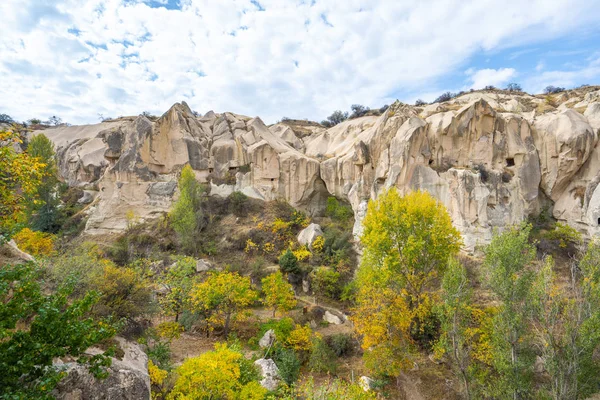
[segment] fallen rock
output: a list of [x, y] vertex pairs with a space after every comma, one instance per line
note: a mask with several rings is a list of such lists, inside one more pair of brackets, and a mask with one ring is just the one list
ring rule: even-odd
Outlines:
[[[58, 385], [54, 392], [55, 397], [59, 400], [89, 400], [93, 399], [112, 400], [150, 399], [150, 380], [147, 370], [148, 357], [137, 344], [128, 342], [121, 338], [117, 338], [124, 355], [122, 359], [113, 358], [108, 378], [101, 380], [96, 379], [84, 366], [75, 362], [69, 362], [62, 364], [58, 363], [57, 367], [62, 369], [68, 374]], [[88, 353], [93, 354], [97, 353], [98, 349], [89, 349]]]
[[361, 376], [359, 379], [359, 385], [365, 392], [373, 389], [373, 385], [375, 381], [371, 378], [366, 376]]
[[312, 245], [318, 236], [323, 236], [323, 232], [319, 224], [311, 223], [299, 233], [297, 239], [300, 244], [308, 246], [308, 248], [312, 250]]
[[323, 320], [331, 324], [340, 325], [344, 323], [343, 319], [332, 313], [330, 311], [326, 310], [323, 316]]
[[271, 391], [276, 390], [281, 380], [279, 370], [275, 362], [271, 359], [266, 359], [262, 358], [255, 361], [255, 365], [259, 366], [260, 370], [260, 373], [263, 378], [260, 382], [261, 386]]
[[275, 333], [273, 329], [268, 329], [263, 336], [259, 341], [259, 346], [262, 348], [270, 347], [276, 338]]

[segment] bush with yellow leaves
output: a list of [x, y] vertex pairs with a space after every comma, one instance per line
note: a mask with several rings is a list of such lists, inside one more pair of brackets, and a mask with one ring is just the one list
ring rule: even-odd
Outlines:
[[54, 245], [53, 243], [54, 239], [53, 235], [43, 232], [33, 231], [28, 228], [24, 228], [13, 237], [20, 249], [34, 256], [51, 256], [54, 252]]
[[165, 381], [168, 375], [168, 371], [162, 369], [155, 365], [152, 360], [148, 360], [148, 373], [150, 378], [151, 390], [151, 398], [154, 400], [163, 399], [166, 393]]
[[308, 324], [304, 326], [296, 325], [295, 329], [291, 331], [288, 337], [287, 337], [285, 345], [297, 351], [311, 351], [313, 344], [313, 338], [321, 336], [317, 333], [314, 333]]
[[267, 390], [258, 384], [259, 374], [251, 361], [246, 359], [241, 352], [222, 343], [216, 343], [214, 351], [207, 352], [197, 357], [189, 358], [175, 371], [177, 376], [174, 387], [167, 399], [179, 399], [244, 399], [261, 400], [266, 396]]

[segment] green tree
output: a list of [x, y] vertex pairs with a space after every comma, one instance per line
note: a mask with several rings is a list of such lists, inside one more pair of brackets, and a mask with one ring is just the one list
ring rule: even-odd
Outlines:
[[224, 336], [228, 335], [230, 327], [232, 321], [240, 320], [244, 318], [246, 309], [255, 302], [258, 297], [256, 292], [252, 287], [249, 277], [243, 277], [236, 273], [226, 272], [220, 272], [218, 273], [211, 273], [205, 281], [195, 285], [192, 289], [190, 294], [193, 307], [198, 311], [207, 316], [207, 320], [211, 327], [221, 324], [224, 328]]
[[38, 134], [31, 139], [28, 145], [27, 151], [31, 157], [35, 157], [39, 162], [45, 164], [41, 171], [42, 177], [35, 196], [28, 201], [27, 211], [29, 223], [34, 230], [46, 232], [55, 233], [59, 230], [60, 224], [58, 187], [59, 183], [58, 176], [58, 172], [55, 160], [54, 144], [44, 134]]
[[457, 253], [461, 244], [460, 234], [452, 225], [450, 217], [444, 207], [425, 192], [413, 192], [403, 197], [393, 188], [370, 203], [363, 223], [364, 231], [361, 241], [365, 249], [357, 278], [358, 292], [354, 320], [357, 332], [363, 337], [362, 345], [369, 365], [388, 375], [394, 375], [409, 364], [407, 358], [411, 337], [423, 337], [431, 331], [432, 309], [437, 300], [434, 282], [445, 270], [449, 257]]
[[166, 289], [166, 293], [159, 298], [159, 302], [165, 315], [175, 315], [175, 321], [178, 322], [180, 314], [189, 307], [189, 298], [190, 292], [195, 282], [196, 266], [196, 262], [194, 258], [190, 257], [183, 257], [168, 269], [160, 280], [160, 284]]
[[284, 278], [281, 272], [278, 271], [262, 279], [262, 290], [265, 296], [263, 301], [266, 306], [273, 308], [273, 318], [277, 310], [284, 312], [293, 309], [297, 304], [294, 291], [292, 287]]
[[203, 224], [202, 197], [204, 190], [200, 183], [196, 180], [194, 172], [190, 166], [186, 165], [182, 170], [178, 183], [179, 191], [179, 198], [175, 203], [169, 215], [171, 224], [178, 236], [184, 250], [191, 253], [196, 253], [198, 242], [197, 238]]
[[600, 366], [595, 359], [594, 353], [600, 344], [600, 244], [593, 240], [589, 245], [585, 254], [579, 264], [579, 268], [572, 269], [570, 286], [563, 286], [553, 272], [554, 260], [548, 256], [536, 283], [535, 303], [537, 307], [535, 330], [536, 343], [546, 372], [550, 378], [545, 385], [543, 394], [558, 400], [586, 398], [596, 391], [600, 382]]
[[331, 268], [322, 266], [315, 269], [311, 272], [311, 285], [316, 298], [322, 297], [327, 297], [331, 299], [337, 299], [339, 296], [341, 291], [340, 282], [340, 274]]
[[436, 349], [447, 354], [453, 366], [463, 382], [465, 398], [470, 399], [472, 395], [470, 387], [470, 367], [472, 360], [473, 343], [472, 332], [472, 306], [471, 297], [472, 293], [464, 266], [458, 261], [451, 258], [442, 281], [442, 293], [439, 308], [441, 323], [441, 336]]
[[503, 398], [510, 398], [517, 399], [527, 397], [531, 387], [531, 381], [533, 360], [528, 351], [527, 331], [532, 311], [534, 274], [530, 264], [535, 258], [535, 247], [528, 242], [531, 225], [522, 225], [509, 228], [502, 233], [494, 235], [491, 242], [485, 250], [484, 268], [487, 285], [501, 304], [494, 320], [494, 328], [492, 341], [493, 351], [493, 365], [500, 378], [491, 381], [491, 390], [494, 395]]
[[98, 376], [104, 375], [103, 367], [110, 365], [109, 353], [89, 357], [83, 356], [83, 352], [89, 347], [113, 336], [116, 331], [114, 326], [104, 320], [97, 320], [90, 317], [90, 310], [100, 296], [96, 293], [90, 292], [78, 300], [71, 300], [69, 296], [74, 288], [72, 283], [62, 286], [53, 294], [45, 294], [40, 284], [41, 272], [32, 264], [0, 267], [0, 372], [1, 399], [51, 398], [50, 392], [65, 375], [58, 370], [51, 367], [54, 358], [67, 356], [76, 357], [80, 361], [88, 364], [91, 372]]
[[298, 273], [300, 269], [297, 258], [289, 248], [279, 258], [279, 265], [282, 272], [287, 273]]

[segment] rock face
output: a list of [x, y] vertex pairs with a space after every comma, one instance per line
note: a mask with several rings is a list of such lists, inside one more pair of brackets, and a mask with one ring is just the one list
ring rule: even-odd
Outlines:
[[98, 399], [113, 400], [150, 399], [150, 381], [147, 369], [148, 358], [144, 352], [135, 344], [127, 342], [123, 339], [118, 339], [120, 346], [124, 352], [123, 359], [113, 359], [109, 372], [109, 377], [103, 380], [98, 380], [83, 366], [73, 362], [59, 365], [68, 375], [61, 381], [54, 393], [57, 400], [87, 400]]
[[52, 128], [43, 131], [58, 147], [60, 173], [69, 184], [80, 186], [86, 190], [85, 202], [91, 201], [86, 229], [90, 233], [118, 231], [126, 227], [126, 215], [132, 212], [140, 219], [150, 218], [168, 210], [176, 193], [176, 177], [184, 164], [191, 165], [200, 181], [210, 182], [211, 194], [225, 196], [238, 189], [249, 196], [266, 200], [284, 199], [294, 206], [316, 215], [323, 211], [327, 197], [333, 195], [350, 203], [355, 213], [355, 234], [360, 234], [367, 203], [389, 188], [396, 187], [403, 193], [413, 190], [427, 190], [446, 206], [468, 249], [489, 240], [493, 229], [520, 222], [543, 209], [550, 209], [556, 217], [589, 234], [600, 232], [600, 151], [597, 147], [600, 124], [600, 87], [591, 87], [562, 93], [551, 98], [501, 92], [471, 92], [447, 102], [415, 107], [396, 102], [380, 116], [367, 116], [346, 121], [329, 129], [303, 121], [284, 122], [268, 127], [259, 119], [228, 113], [218, 114], [211, 112], [197, 118], [185, 103], [176, 104], [155, 122], [143, 117], [128, 117], [95, 125]]
[[266, 359], [262, 358], [255, 361], [255, 365], [259, 367], [260, 372], [263, 379], [259, 382], [265, 388], [270, 391], [276, 390], [281, 380], [278, 367], [272, 359]]

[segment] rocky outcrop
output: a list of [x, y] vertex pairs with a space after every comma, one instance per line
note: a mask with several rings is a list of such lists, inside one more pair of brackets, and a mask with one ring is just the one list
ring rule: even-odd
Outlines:
[[355, 213], [355, 234], [360, 234], [362, 221], [369, 201], [391, 187], [396, 187], [403, 193], [413, 190], [427, 190], [447, 207], [455, 225], [462, 232], [466, 248], [488, 241], [493, 230], [521, 221], [545, 208], [551, 209], [555, 216], [590, 234], [597, 233], [600, 220], [600, 151], [597, 147], [600, 124], [600, 90], [596, 87], [577, 90], [554, 98], [497, 92], [471, 92], [444, 103], [432, 104], [422, 108], [396, 102], [380, 116], [371, 115], [346, 121], [329, 129], [304, 121], [286, 120], [269, 128], [259, 119], [229, 113], [195, 116], [185, 103], [176, 104], [155, 122], [142, 116], [123, 118], [105, 123], [80, 127], [59, 127], [43, 131], [58, 147], [60, 173], [68, 183], [85, 188], [85, 202], [90, 202], [87, 231], [93, 234], [125, 229], [128, 212], [143, 220], [167, 211], [176, 195], [176, 178], [183, 164], [191, 165], [200, 181], [209, 182], [212, 195], [227, 196], [235, 190], [263, 200], [284, 199], [294, 206], [316, 215], [323, 211], [328, 196], [333, 195], [350, 203]]
[[[74, 362], [60, 363], [55, 366], [68, 374], [59, 382], [54, 394], [58, 400], [85, 400], [100, 399], [111, 400], [150, 399], [150, 381], [147, 368], [148, 358], [139, 346], [119, 338], [119, 344], [124, 353], [121, 359], [113, 358], [108, 377], [101, 380], [94, 377], [85, 366]], [[95, 349], [89, 349], [90, 354], [94, 354]]]
[[312, 250], [312, 244], [319, 236], [323, 236], [323, 232], [320, 225], [314, 223], [310, 223], [307, 227], [300, 231], [297, 237], [298, 242], [302, 245], [306, 245], [310, 249]]
[[0, 245], [0, 265], [13, 265], [26, 263], [30, 261], [35, 261], [34, 257], [27, 253], [21, 250], [17, 245], [13, 239], [7, 242]]
[[262, 378], [260, 382], [261, 386], [265, 388], [270, 391], [276, 390], [280, 383], [281, 379], [278, 367], [272, 359], [266, 359], [262, 358], [255, 361], [254, 363], [259, 369]]

